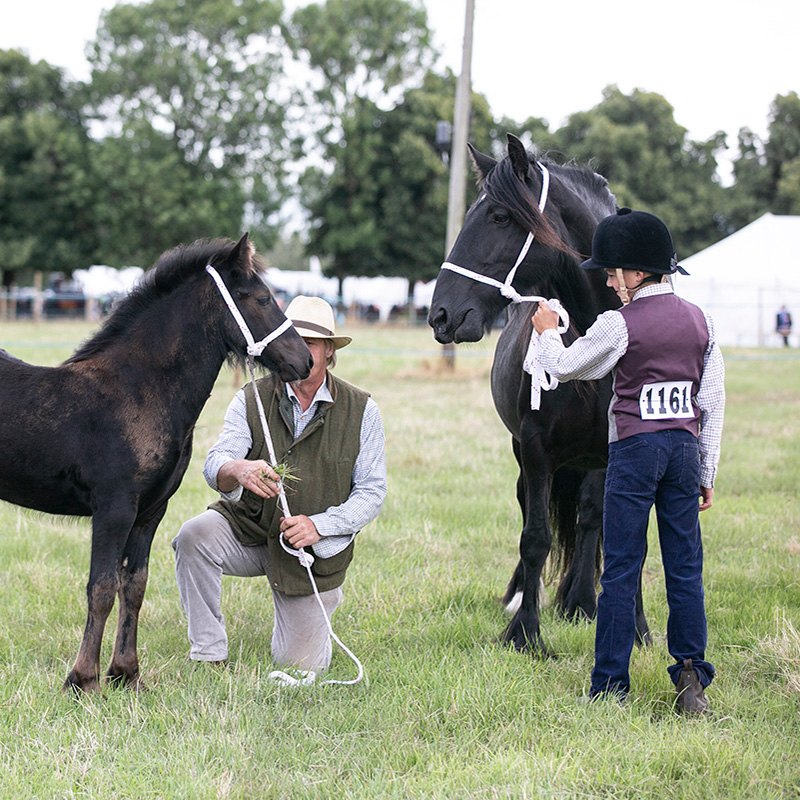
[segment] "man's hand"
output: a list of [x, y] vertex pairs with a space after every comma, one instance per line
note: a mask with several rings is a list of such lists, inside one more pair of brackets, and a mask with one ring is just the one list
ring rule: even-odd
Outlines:
[[713, 495], [714, 491], [712, 487], [701, 487], [700, 486], [701, 500], [698, 510], [702, 511], [706, 510], [712, 506], [713, 502]]
[[265, 460], [255, 460], [237, 459], [226, 462], [220, 469], [217, 475], [217, 486], [221, 492], [230, 493], [239, 485], [263, 498], [270, 498], [279, 495], [279, 477]]
[[559, 322], [559, 316], [556, 312], [551, 310], [549, 306], [544, 302], [539, 301], [536, 311], [532, 317], [533, 325], [537, 333], [541, 334], [544, 330], [553, 329], [557, 329]]
[[282, 518], [280, 528], [287, 542], [296, 549], [309, 546], [314, 544], [322, 539], [310, 518], [304, 515], [293, 516]]

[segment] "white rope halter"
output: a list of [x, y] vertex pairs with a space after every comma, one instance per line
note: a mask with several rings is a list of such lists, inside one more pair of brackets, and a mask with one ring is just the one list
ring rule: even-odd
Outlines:
[[[277, 460], [262, 401], [256, 385], [255, 366], [254, 357], [260, 355], [268, 344], [293, 326], [291, 320], [287, 319], [277, 328], [263, 339], [256, 343], [247, 324], [224, 283], [218, 273], [211, 265], [207, 265], [206, 270], [214, 280], [224, 300], [248, 343], [246, 361], [250, 375], [259, 416], [271, 463], [276, 464]], [[364, 671], [361, 662], [343, 643], [334, 632], [311, 569], [315, 559], [312, 554], [303, 549], [296, 549], [287, 545], [282, 531], [279, 537], [280, 545], [286, 552], [295, 557], [306, 570], [315, 596], [317, 600], [330, 635], [355, 663], [358, 669], [358, 676], [351, 681], [331, 680], [322, 681], [322, 685], [331, 684], [353, 685], [364, 679]], [[299, 672], [299, 678], [280, 670], [269, 672], [269, 679], [287, 686], [301, 686], [313, 684], [316, 679], [316, 673], [312, 670]], [[283, 481], [279, 484], [279, 502], [285, 517], [291, 517]]]
[[254, 357], [260, 356], [268, 345], [292, 326], [291, 320], [287, 319], [277, 328], [260, 341], [256, 342], [236, 304], [218, 272], [211, 265], [207, 265], [205, 269], [214, 280], [225, 302], [244, 336], [247, 343], [247, 354]]
[[[441, 269], [448, 270], [481, 283], [496, 287], [503, 296], [513, 303], [532, 302], [543, 302], [559, 315], [558, 333], [563, 334], [569, 327], [569, 315], [557, 298], [548, 299], [537, 295], [520, 295], [512, 285], [517, 270], [526, 257], [534, 239], [534, 232], [529, 232], [513, 266], [503, 282], [447, 261], [442, 264]], [[531, 409], [536, 410], [540, 409], [541, 391], [555, 389], [558, 385], [558, 381], [547, 374], [541, 365], [538, 355], [539, 335], [534, 328], [531, 334], [531, 338], [523, 365], [523, 370], [531, 375]], [[538, 206], [540, 213], [544, 213], [548, 197], [550, 180], [549, 171], [542, 163], [537, 161], [542, 177], [542, 184]]]

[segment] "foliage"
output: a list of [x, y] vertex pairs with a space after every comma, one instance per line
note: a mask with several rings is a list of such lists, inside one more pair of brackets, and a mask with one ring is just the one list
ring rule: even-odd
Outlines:
[[91, 263], [96, 245], [91, 168], [93, 146], [79, 111], [81, 100], [78, 88], [65, 80], [62, 72], [42, 61], [34, 65], [20, 51], [0, 51], [0, 270], [7, 286], [21, 270], [70, 270], [77, 264]]
[[[432, 57], [426, 11], [405, 0], [327, 0], [322, 4], [313, 3], [296, 11], [290, 20], [288, 37], [294, 51], [318, 77], [307, 103], [319, 108], [314, 134], [323, 147], [325, 165], [308, 167], [301, 180], [305, 206], [311, 215], [312, 227], [309, 244], [311, 252], [328, 257], [326, 272], [341, 279], [348, 275], [395, 274], [390, 252], [391, 231], [387, 231], [382, 199], [398, 163], [393, 158], [382, 127], [386, 119], [386, 108], [404, 87], [420, 79]], [[429, 153], [429, 161], [435, 161], [435, 153]]]
[[[246, 203], [264, 238], [269, 231], [264, 222], [279, 208], [285, 192], [285, 165], [288, 157], [284, 123], [291, 93], [284, 78], [285, 55], [278, 25], [283, 6], [276, 0], [243, 0], [234, 4], [206, 0], [190, 3], [153, 0], [142, 5], [119, 4], [104, 12], [90, 58], [92, 69], [91, 98], [94, 107], [117, 137], [110, 140], [106, 163], [146, 157], [148, 165], [131, 164], [129, 174], [116, 175], [116, 183], [129, 191], [115, 193], [117, 219], [129, 220], [132, 235], [138, 222], [144, 221], [146, 232], [157, 226], [160, 236], [195, 238], [202, 228], [205, 236], [220, 234], [238, 236]], [[142, 245], [154, 258], [163, 248], [142, 235]], [[109, 228], [106, 247], [113, 247], [115, 230]], [[120, 258], [130, 258], [130, 249], [113, 254]], [[147, 197], [137, 195], [147, 185]]]
[[[315, 253], [332, 255], [329, 273], [341, 278], [349, 274], [401, 276], [413, 281], [433, 279], [444, 255], [449, 179], [447, 163], [435, 149], [436, 121], [453, 119], [455, 79], [451, 72], [443, 77], [429, 71], [420, 87], [408, 89], [399, 104], [385, 113], [363, 101], [358, 107], [361, 113], [351, 115], [346, 128], [348, 147], [336, 153], [333, 172], [326, 180], [318, 169], [304, 176], [308, 208], [317, 226], [312, 229], [310, 244]], [[470, 139], [477, 147], [492, 150], [497, 132], [485, 98], [475, 93], [472, 103]], [[468, 193], [471, 202], [476, 193], [473, 187]]]
[[358, 112], [357, 104], [364, 100], [383, 109], [400, 87], [413, 83], [425, 73], [433, 58], [425, 9], [407, 0], [326, 0], [321, 3], [311, 3], [294, 11], [287, 27], [287, 40], [295, 55], [303, 61], [316, 76], [310, 92], [322, 111], [314, 131], [318, 138], [330, 146], [348, 142], [344, 124], [352, 112]]
[[305, 245], [299, 233], [295, 231], [278, 237], [273, 246], [266, 254], [265, 259], [268, 266], [283, 270], [303, 271], [309, 269], [308, 260], [305, 253]]
[[767, 211], [777, 214], [800, 214], [800, 98], [796, 92], [791, 92], [786, 95], [777, 95], [771, 107], [767, 139], [763, 141], [749, 129], [743, 127], [738, 136], [739, 154], [734, 163], [735, 184], [732, 188], [732, 202], [734, 225], [741, 227]]
[[[6, 285], [35, 269], [68, 271], [94, 263], [148, 265], [169, 246], [207, 236], [236, 236], [248, 228], [265, 251], [275, 244], [279, 226], [291, 218], [296, 227], [298, 203], [309, 218], [302, 237], [330, 275], [398, 275], [414, 280], [434, 277], [444, 249], [448, 180], [447, 165], [434, 141], [436, 122], [453, 119], [454, 75], [430, 70], [434, 55], [425, 7], [417, 0], [317, 0], [286, 15], [281, 0], [240, 0], [236, 2], [147, 0], [143, 3], [120, 2], [103, 13], [90, 55], [93, 76], [88, 88], [65, 80], [61, 71], [12, 51], [0, 51], [0, 265]], [[627, 95], [610, 85], [597, 107], [574, 114], [554, 132], [542, 118], [494, 120], [485, 97], [473, 95], [470, 142], [498, 159], [505, 154], [505, 132], [510, 131], [553, 159], [587, 163], [606, 176], [620, 203], [653, 211], [670, 225], [679, 257], [686, 257], [767, 212], [800, 214], [800, 100], [796, 92], [776, 96], [764, 140], [747, 128], [739, 130], [734, 186], [722, 187], [716, 174], [716, 159], [726, 140], [721, 131], [704, 142], [691, 141], [664, 97], [638, 89]]]
[[[800, 640], [800, 551], [798, 502], [800, 369], [777, 350], [727, 352], [728, 411], [714, 508], [702, 515], [710, 655], [718, 674], [708, 693], [713, 715], [691, 722], [672, 713], [673, 690], [665, 671], [667, 613], [655, 529], [646, 566], [643, 598], [656, 637], [653, 648], [633, 653], [631, 703], [582, 705], [592, 661], [594, 623], [570, 624], [549, 607], [542, 615], [546, 638], [559, 658], [542, 662], [496, 645], [505, 618], [498, 600], [518, 559], [519, 512], [514, 491], [516, 468], [507, 434], [492, 408], [488, 376], [492, 342], [462, 347], [456, 372], [436, 373], [439, 352], [426, 329], [347, 328], [355, 340], [340, 358], [336, 373], [370, 391], [381, 409], [387, 434], [390, 491], [383, 514], [360, 535], [333, 630], [364, 662], [369, 684], [284, 689], [267, 680], [273, 608], [265, 580], [225, 578], [222, 601], [232, 647], [229, 670], [204, 670], [189, 663], [186, 624], [178, 599], [170, 541], [184, 520], [204, 509], [213, 496], [201, 477], [202, 460], [221, 427], [225, 408], [238, 383], [224, 371], [198, 424], [194, 459], [155, 539], [139, 638], [146, 693], [108, 690], [104, 698], [63, 696], [57, 690], [74, 657], [84, 620], [90, 536], [85, 525], [0, 505], [0, 606], [0, 797], [122, 798], [357, 798], [364, 800], [490, 800], [537, 797], [648, 800], [776, 800], [800, 794]], [[0, 345], [34, 363], [57, 363], [89, 332], [86, 325], [0, 325]], [[330, 677], [350, 679], [355, 667], [336, 645]]]
[[147, 267], [163, 252], [182, 242], [189, 243], [200, 238], [226, 237], [235, 239], [242, 233], [242, 215], [245, 199], [242, 183], [221, 169], [210, 179], [201, 173], [197, 166], [187, 162], [173, 139], [150, 127], [145, 120], [129, 123], [125, 136], [104, 138], [97, 147], [93, 166], [99, 181], [96, 193], [98, 233], [104, 263], [117, 267], [132, 265]]
[[549, 143], [571, 158], [589, 164], [608, 179], [610, 188], [621, 206], [645, 209], [661, 217], [670, 228], [679, 257], [687, 257], [722, 237], [724, 232], [715, 216], [723, 205], [724, 192], [716, 176], [716, 153], [724, 146], [725, 136], [721, 131], [704, 143], [687, 140], [687, 131], [674, 120], [672, 107], [662, 96], [637, 89], [627, 96], [614, 85], [604, 90], [602, 102], [593, 109], [571, 115], [565, 125], [554, 133]]

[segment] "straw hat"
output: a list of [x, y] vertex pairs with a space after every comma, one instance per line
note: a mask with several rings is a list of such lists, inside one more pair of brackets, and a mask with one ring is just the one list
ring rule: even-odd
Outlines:
[[352, 338], [347, 336], [336, 336], [334, 313], [330, 304], [322, 298], [299, 295], [290, 302], [285, 312], [286, 317], [291, 320], [295, 329], [301, 337], [327, 339], [331, 340], [335, 349], [339, 349], [351, 343]]

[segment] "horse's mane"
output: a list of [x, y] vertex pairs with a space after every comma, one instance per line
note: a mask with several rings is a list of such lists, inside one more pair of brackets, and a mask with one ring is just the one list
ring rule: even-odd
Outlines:
[[[520, 180], [510, 157], [506, 156], [491, 170], [482, 182], [481, 188], [490, 199], [508, 208], [517, 223], [526, 230], [534, 232], [539, 243], [553, 248], [573, 258], [582, 257], [563, 240], [538, 208], [539, 198], [526, 183]], [[608, 189], [606, 179], [589, 168], [577, 165], [560, 165], [528, 154], [529, 161], [538, 173], [537, 161], [541, 161], [551, 173], [559, 177], [601, 218], [613, 212], [616, 206], [613, 196]]]
[[[193, 276], [202, 273], [207, 265], [216, 265], [225, 260], [236, 244], [233, 240], [220, 238], [199, 240], [189, 245], [179, 245], [162, 254], [154, 266], [145, 273], [130, 293], [116, 304], [111, 314], [97, 333], [81, 345], [65, 363], [76, 363], [96, 355], [121, 336], [140, 316], [143, 310], [153, 305], [158, 299], [171, 293]], [[263, 274], [267, 269], [252, 247], [248, 246], [245, 252], [248, 262], [238, 264], [248, 274]]]
[[575, 194], [579, 196], [590, 210], [600, 219], [614, 213], [617, 209], [616, 199], [608, 187], [608, 182], [606, 178], [596, 172], [588, 166], [575, 163], [561, 165], [544, 162], [553, 174], [557, 175]]

